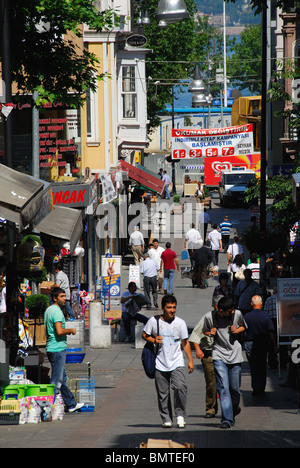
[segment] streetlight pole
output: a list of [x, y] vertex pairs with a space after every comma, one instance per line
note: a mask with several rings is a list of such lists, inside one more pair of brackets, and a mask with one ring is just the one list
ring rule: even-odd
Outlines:
[[[176, 161], [172, 160], [172, 179], [173, 191], [173, 195], [177, 193], [176, 190], [176, 173], [175, 162]], [[174, 87], [172, 84], [172, 130], [174, 129], [175, 125], [174, 106]]]

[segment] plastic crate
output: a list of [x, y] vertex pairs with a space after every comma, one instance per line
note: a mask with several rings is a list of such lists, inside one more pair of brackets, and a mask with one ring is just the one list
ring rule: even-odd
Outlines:
[[95, 378], [93, 377], [82, 377], [78, 379], [78, 401], [82, 403], [84, 403], [84, 405], [81, 409], [81, 411], [86, 412], [93, 412], [95, 407], [96, 394], [95, 391]]
[[19, 424], [20, 414], [21, 414], [19, 401], [8, 400], [6, 401], [1, 401], [0, 406], [0, 425], [17, 425]]

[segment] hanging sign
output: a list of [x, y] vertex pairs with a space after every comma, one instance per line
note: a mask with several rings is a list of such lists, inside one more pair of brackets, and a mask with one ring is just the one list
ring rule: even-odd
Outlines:
[[102, 186], [103, 204], [105, 204], [109, 203], [118, 197], [115, 190], [110, 176], [106, 174], [100, 174], [100, 178]]
[[242, 155], [254, 152], [253, 137], [253, 124], [225, 128], [207, 129], [172, 129], [172, 160], [185, 159], [192, 159], [210, 157], [229, 156]]

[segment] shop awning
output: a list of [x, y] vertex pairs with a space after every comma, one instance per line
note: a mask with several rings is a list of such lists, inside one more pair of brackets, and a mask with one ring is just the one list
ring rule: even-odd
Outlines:
[[29, 224], [33, 225], [47, 215], [52, 208], [52, 202], [51, 187], [48, 183], [14, 170], [4, 165], [0, 164], [0, 218], [10, 221], [16, 224], [20, 232], [26, 228]]
[[70, 244], [70, 252], [74, 252], [76, 245], [80, 238], [83, 232], [82, 211], [83, 210], [59, 206], [55, 206], [53, 210], [35, 227], [35, 230], [53, 237], [68, 241]]
[[165, 183], [158, 177], [152, 172], [140, 165], [134, 166], [122, 160], [120, 164], [121, 169], [127, 171], [130, 178], [138, 183], [145, 188], [157, 193], [162, 196], [164, 192], [165, 188]]

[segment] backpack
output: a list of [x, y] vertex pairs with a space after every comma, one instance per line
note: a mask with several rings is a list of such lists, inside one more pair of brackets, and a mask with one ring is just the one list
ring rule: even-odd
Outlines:
[[[217, 311], [213, 310], [212, 313], [212, 317], [213, 327], [218, 329], [218, 318]], [[244, 342], [245, 338], [245, 332], [241, 332], [236, 335], [234, 335], [237, 340], [242, 344]], [[233, 312], [230, 317], [230, 326], [233, 325], [234, 321], [235, 312]]]
[[[144, 370], [148, 378], [153, 379], [154, 379], [155, 375], [155, 365], [156, 357], [158, 352], [159, 344], [155, 345], [154, 343], [146, 342], [142, 352], [141, 358]], [[159, 320], [160, 316], [158, 315], [154, 317], [157, 321], [157, 335], [159, 335]]]

